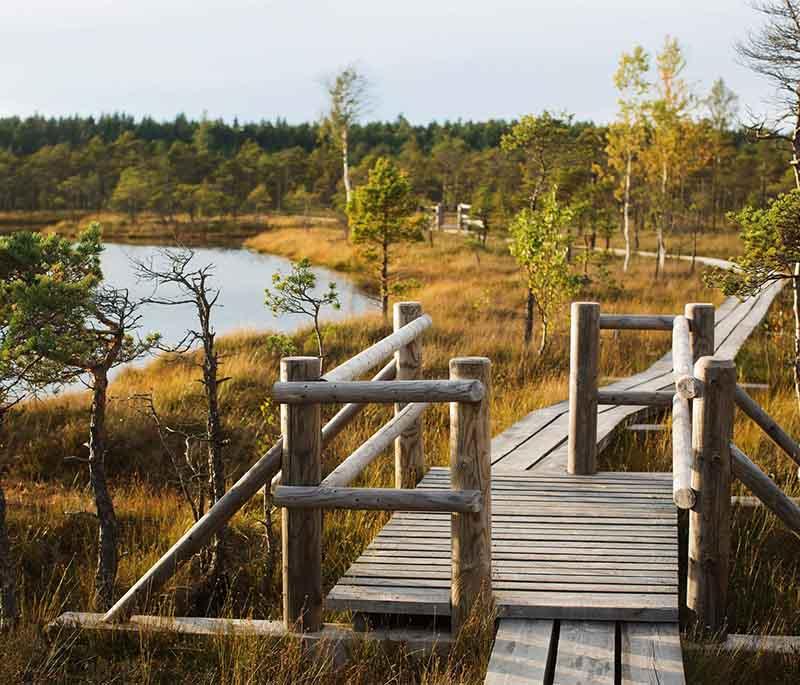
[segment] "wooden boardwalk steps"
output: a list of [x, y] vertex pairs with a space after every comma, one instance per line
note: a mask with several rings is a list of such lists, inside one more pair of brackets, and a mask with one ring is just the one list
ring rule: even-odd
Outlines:
[[501, 621], [485, 681], [485, 685], [521, 685], [531, 683], [551, 683], [561, 685], [584, 683], [603, 683], [609, 685], [620, 682], [624, 685], [681, 685], [685, 683], [679, 631], [677, 623], [610, 622], [507, 619]]
[[[676, 621], [678, 613], [677, 580], [677, 516], [672, 500], [671, 474], [610, 473], [554, 479], [530, 474], [494, 470], [492, 484], [493, 588], [499, 615], [532, 618], [616, 620]], [[451, 543], [449, 514], [397, 513], [330, 592], [326, 601], [327, 607], [366, 613], [449, 615]], [[432, 468], [418, 487], [442, 491], [450, 487], [448, 468]]]

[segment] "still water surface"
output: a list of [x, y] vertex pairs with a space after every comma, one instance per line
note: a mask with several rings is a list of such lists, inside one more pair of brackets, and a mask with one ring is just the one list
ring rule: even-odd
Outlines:
[[[273, 273], [289, 273], [291, 266], [290, 261], [281, 257], [257, 253], [241, 247], [193, 247], [195, 267], [214, 264], [212, 283], [221, 293], [213, 315], [214, 328], [219, 335], [238, 330], [268, 330], [289, 333], [309, 324], [309, 318], [298, 315], [283, 315], [276, 317], [264, 305], [264, 289], [271, 285]], [[108, 284], [118, 288], [127, 288], [134, 298], [152, 295], [154, 291], [151, 283], [138, 281], [134, 265], [135, 261], [148, 263], [152, 258], [157, 266], [165, 263], [159, 246], [106, 243], [102, 259], [103, 273]], [[150, 304], [143, 307], [140, 335], [158, 331], [166, 343], [177, 343], [183, 338], [187, 329], [197, 327], [196, 311], [191, 305], [163, 306]], [[324, 312], [325, 321], [335, 321], [377, 309], [378, 305], [343, 276], [327, 269], [315, 267], [318, 291], [326, 290], [330, 282], [336, 283], [342, 309], [327, 308]], [[177, 295], [177, 290], [161, 288], [156, 293], [161, 298]]]

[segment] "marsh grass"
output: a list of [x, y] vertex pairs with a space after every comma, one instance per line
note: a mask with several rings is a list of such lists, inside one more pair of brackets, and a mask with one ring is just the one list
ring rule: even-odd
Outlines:
[[[24, 617], [17, 631], [5, 637], [4, 650], [14, 657], [0, 662], [0, 682], [13, 682], [23, 676], [31, 682], [407, 683], [481, 683], [491, 646], [493, 617], [489, 610], [474, 618], [449, 657], [418, 660], [400, 650], [386, 650], [365, 643], [344, 666], [304, 653], [293, 642], [242, 638], [208, 639], [156, 635], [101, 637], [87, 634], [46, 636], [41, 627], [62, 610], [89, 610], [96, 541], [91, 499], [81, 465], [63, 458], [84, 455], [87, 397], [74, 393], [26, 406], [9, 419], [0, 457], [8, 468], [9, 522], [18, 561]], [[427, 378], [446, 378], [451, 356], [486, 355], [493, 361], [492, 431], [497, 434], [529, 412], [567, 397], [568, 339], [568, 304], [559, 313], [548, 351], [541, 358], [522, 344], [525, 291], [503, 240], [496, 240], [478, 256], [459, 236], [436, 235], [434, 245], [414, 244], [397, 257], [400, 276], [417, 284], [403, 298], [420, 300], [435, 322], [424, 338], [424, 369]], [[192, 523], [153, 428], [127, 398], [142, 392], [152, 393], [166, 422], [194, 429], [203, 426], [202, 391], [191, 356], [158, 359], [144, 367], [125, 371], [112, 383], [109, 419], [112, 447], [108, 463], [122, 534], [119, 591], [129, 587]], [[231, 482], [278, 436], [277, 407], [267, 399], [278, 370], [278, 356], [266, 348], [267, 333], [247, 332], [220, 338], [224, 374], [232, 379], [222, 386], [221, 401], [229, 444], [226, 451]], [[651, 260], [636, 259], [629, 274], [622, 273], [619, 259], [609, 259], [601, 271], [595, 266], [580, 298], [601, 301], [605, 312], [679, 313], [687, 301], [720, 301], [684, 263], [668, 262], [666, 278], [653, 282]], [[277, 618], [280, 614], [280, 569], [267, 567], [262, 501], [251, 501], [232, 521], [231, 593], [217, 613], [222, 616]], [[364, 263], [337, 228], [275, 228], [247, 242], [251, 248], [292, 257], [306, 256], [315, 262], [347, 272], [369, 290], [373, 285]], [[329, 589], [388, 519], [384, 512], [337, 512], [325, 515], [323, 566], [325, 590]], [[646, 368], [669, 348], [668, 336], [656, 333], [603, 334], [601, 372], [605, 378], [622, 377]], [[373, 315], [325, 327], [329, 369], [391, 331], [390, 324]], [[782, 567], [766, 566], [756, 576], [764, 588], [772, 582], [786, 611], [779, 616], [736, 605], [737, 626], [794, 626], [789, 610], [800, 605], [793, 593], [791, 552]], [[193, 591], [200, 571], [189, 563], [146, 610], [177, 615], [208, 615], [209, 609]], [[371, 405], [324, 454], [323, 471], [329, 471], [388, 419], [390, 408]], [[669, 469], [669, 447], [663, 436], [646, 438], [647, 464], [641, 464], [643, 450], [624, 435], [610, 456], [614, 468]], [[435, 406], [424, 416], [426, 454], [429, 465], [444, 465], [448, 459], [448, 414], [445, 406]], [[782, 379], [784, 358], [777, 353], [764, 361], [762, 344], [743, 351], [745, 372], [760, 380], [767, 371]], [[355, 485], [392, 486], [392, 459], [377, 459]], [[748, 564], [770, 563], [757, 552], [763, 530], [740, 528]], [[768, 407], [792, 430], [798, 430], [795, 409], [778, 399]], [[316, 349], [309, 330], [293, 336], [299, 352], [310, 354]], [[769, 448], [753, 437], [740, 446], [768, 460]], [[348, 615], [328, 612], [326, 621], [348, 621]]]

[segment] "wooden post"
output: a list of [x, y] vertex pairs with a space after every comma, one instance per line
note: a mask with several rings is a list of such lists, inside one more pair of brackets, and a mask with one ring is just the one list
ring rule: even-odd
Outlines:
[[[395, 440], [395, 487], [400, 488], [414, 488], [423, 476], [425, 464], [422, 437], [422, 420], [420, 416]], [[419, 380], [422, 376], [422, 345], [420, 336], [395, 352], [396, 370], [395, 380]], [[393, 315], [394, 329], [396, 331], [421, 316], [423, 312], [421, 302], [399, 302], [394, 305]], [[395, 404], [395, 415], [399, 414], [405, 405]]]
[[713, 304], [705, 303], [690, 303], [685, 306], [685, 316], [691, 323], [691, 342], [693, 362], [697, 362], [702, 357], [715, 355], [715, 309]]
[[[320, 509], [290, 509], [282, 508], [283, 599], [284, 623], [288, 630], [319, 631], [322, 623], [322, 580], [321, 576], [322, 514]], [[285, 405], [281, 406], [281, 425], [283, 438], [282, 483], [288, 486], [319, 485], [321, 478], [321, 414], [319, 405]], [[320, 360], [315, 357], [288, 357], [281, 359], [280, 374], [282, 381], [314, 381], [320, 379]]]
[[597, 425], [600, 304], [588, 302], [573, 302], [571, 309], [570, 367], [569, 388], [569, 426], [568, 449], [568, 474], [594, 474], [596, 470], [597, 438]]
[[730, 531], [731, 443], [735, 403], [736, 369], [733, 361], [705, 356], [695, 364], [694, 374], [703, 384], [703, 396], [693, 400], [693, 423], [692, 438], [694, 457], [692, 488], [697, 494], [697, 501], [689, 516], [689, 534], [687, 604], [703, 627], [724, 639], [727, 632], [726, 613], [730, 548]]
[[482, 502], [481, 510], [476, 513], [454, 513], [451, 517], [452, 555], [451, 604], [451, 629], [454, 635], [464, 624], [481, 592], [491, 592], [491, 545], [491, 438], [490, 415], [491, 389], [491, 361], [481, 357], [452, 358], [449, 366], [451, 379], [477, 379], [483, 383], [486, 390], [483, 400], [476, 403], [450, 403], [450, 460], [451, 488], [455, 490], [477, 490], [481, 492]]

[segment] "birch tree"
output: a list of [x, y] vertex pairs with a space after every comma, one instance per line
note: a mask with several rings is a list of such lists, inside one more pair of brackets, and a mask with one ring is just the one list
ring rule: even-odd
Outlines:
[[633, 179], [641, 168], [641, 155], [646, 142], [646, 98], [650, 85], [646, 78], [650, 68], [649, 56], [641, 46], [636, 46], [631, 53], [622, 53], [617, 71], [614, 75], [614, 82], [619, 94], [617, 120], [609, 127], [606, 150], [609, 166], [619, 181], [614, 193], [622, 205], [622, 224], [625, 246], [624, 271], [628, 270], [631, 257], [631, 224], [630, 217]]
[[348, 207], [352, 198], [352, 189], [349, 168], [349, 135], [351, 127], [355, 124], [364, 113], [369, 103], [370, 89], [370, 83], [366, 76], [353, 65], [349, 65], [344, 68], [332, 79], [326, 83], [326, 88], [329, 98], [329, 107], [326, 122], [330, 129], [331, 134], [340, 149], [342, 158], [343, 181], [345, 192], [345, 198]]
[[646, 168], [651, 182], [657, 190], [656, 217], [657, 247], [656, 278], [664, 269], [667, 253], [665, 235], [673, 221], [675, 192], [681, 181], [680, 168], [689, 152], [684, 137], [687, 127], [690, 122], [689, 114], [692, 98], [683, 75], [686, 63], [682, 50], [677, 40], [668, 36], [661, 51], [656, 58], [658, 77], [656, 84], [657, 97], [648, 103], [651, 140], [645, 154]]

